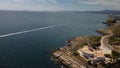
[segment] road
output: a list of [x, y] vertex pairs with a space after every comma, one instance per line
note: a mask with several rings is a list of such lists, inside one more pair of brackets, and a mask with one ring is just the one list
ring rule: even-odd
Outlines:
[[120, 53], [120, 51], [119, 51], [111, 46], [108, 42], [110, 40], [108, 38], [113, 35], [106, 35], [102, 37], [101, 42], [101, 48], [103, 49], [110, 50], [110, 51], [114, 50]]

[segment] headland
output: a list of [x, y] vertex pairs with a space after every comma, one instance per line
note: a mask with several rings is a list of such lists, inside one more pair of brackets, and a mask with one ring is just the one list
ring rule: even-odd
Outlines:
[[103, 29], [95, 30], [101, 34], [103, 34], [103, 36], [90, 36], [78, 37], [70, 39], [66, 41], [66, 45], [63, 47], [58, 48], [53, 51], [52, 54], [52, 60], [53, 60], [59, 64], [64, 68], [104, 68], [102, 67], [107, 68], [117, 68], [119, 66], [120, 62], [120, 29], [119, 31], [120, 23], [120, 17], [118, 16], [113, 16], [110, 14], [109, 16], [108, 14], [108, 19], [105, 21], [103, 22], [109, 26], [105, 29]]

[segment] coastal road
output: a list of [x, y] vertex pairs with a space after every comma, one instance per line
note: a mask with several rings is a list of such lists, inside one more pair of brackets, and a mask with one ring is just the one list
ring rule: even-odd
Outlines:
[[101, 48], [103, 49], [110, 50], [110, 51], [114, 50], [120, 53], [120, 51], [119, 51], [111, 46], [108, 42], [109, 42], [109, 39], [107, 39], [111, 36], [114, 36], [112, 35], [106, 35], [102, 37], [101, 42]]

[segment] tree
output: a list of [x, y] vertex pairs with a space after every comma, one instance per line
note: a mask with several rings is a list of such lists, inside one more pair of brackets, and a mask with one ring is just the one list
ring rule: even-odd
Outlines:
[[113, 50], [112, 52], [112, 56], [115, 57], [119, 57], [120, 55], [120, 53], [116, 52], [118, 51]]

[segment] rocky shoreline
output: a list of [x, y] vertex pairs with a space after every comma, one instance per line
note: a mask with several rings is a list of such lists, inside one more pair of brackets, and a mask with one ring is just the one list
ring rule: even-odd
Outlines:
[[[62, 68], [95, 68], [93, 67], [88, 65], [88, 60], [85, 60], [84, 57], [80, 56], [77, 56], [77, 58], [73, 55], [77, 55], [76, 49], [77, 51], [79, 47], [80, 48], [84, 47], [83, 46], [83, 45], [87, 45], [88, 39], [89, 41], [91, 37], [92, 39], [97, 40], [97, 44], [101, 44], [99, 42], [101, 41], [97, 39], [99, 39], [103, 37], [101, 36], [102, 37], [94, 36], [86, 36], [84, 37], [78, 37], [70, 39], [67, 41], [66, 40], [66, 45], [63, 47], [58, 48], [53, 51], [52, 54], [52, 60], [56, 62], [61, 65], [62, 65]], [[107, 29], [100, 29], [95, 31], [103, 35], [112, 35], [111, 29], [109, 28], [105, 28]], [[111, 22], [110, 24], [107, 22], [107, 23], [104, 24], [108, 24], [106, 25], [111, 26]], [[96, 45], [96, 41], [95, 42]]]
[[88, 65], [87, 66], [87, 61], [83, 59], [85, 58], [83, 57], [81, 57], [81, 59], [76, 58], [73, 54], [72, 50], [74, 49], [78, 50], [76, 49], [81, 47], [78, 46], [86, 44], [85, 41], [86, 43], [88, 38], [89, 39], [91, 37], [96, 37], [94, 36], [87, 36], [83, 37], [79, 37], [73, 38], [65, 42], [68, 44], [63, 47], [58, 48], [53, 51], [52, 54], [52, 60], [56, 62], [61, 65], [62, 65], [63, 68], [94, 68], [92, 67]]
[[84, 42], [87, 42], [87, 40], [89, 37], [90, 36], [86, 36], [84, 37], [78, 37], [70, 39], [67, 41], [66, 42], [67, 45], [66, 45], [63, 47], [58, 48], [53, 51], [52, 53], [52, 57], [51, 57], [53, 61], [54, 61], [62, 66], [61, 68], [94, 68], [92, 67], [88, 65], [87, 66], [87, 62], [88, 61], [84, 60], [84, 58], [82, 57], [80, 57], [83, 58], [83, 59], [82, 59], [81, 60], [73, 56], [72, 52], [72, 48], [73, 50], [75, 48], [77, 51], [77, 48], [80, 48], [79, 45], [88, 44]]

